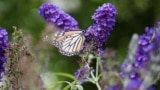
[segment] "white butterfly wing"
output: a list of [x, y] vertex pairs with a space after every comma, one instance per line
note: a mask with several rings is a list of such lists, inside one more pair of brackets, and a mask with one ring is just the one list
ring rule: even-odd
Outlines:
[[59, 36], [55, 36], [55, 38], [53, 42], [55, 46], [59, 48], [60, 52], [64, 55], [68, 56], [72, 56], [78, 54], [82, 48], [82, 46], [84, 42], [85, 38], [82, 31], [69, 31], [67, 32], [60, 32], [62, 33], [58, 32], [57, 35]]
[[64, 38], [63, 35], [65, 32], [62, 31], [60, 32], [55, 33], [53, 40], [52, 44], [53, 43], [56, 47], [59, 47], [62, 40], [60, 40]]

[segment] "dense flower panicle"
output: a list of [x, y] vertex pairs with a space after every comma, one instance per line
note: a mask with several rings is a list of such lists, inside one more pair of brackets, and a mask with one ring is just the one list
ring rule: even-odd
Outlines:
[[63, 30], [76, 30], [78, 29], [78, 25], [77, 21], [68, 14], [63, 11], [58, 7], [50, 3], [44, 3], [40, 6], [39, 11], [39, 13], [46, 21], [54, 24], [59, 28]]
[[111, 4], [109, 3], [105, 4], [107, 3], [104, 4], [98, 8], [92, 17], [93, 20], [95, 20], [95, 23], [91, 25], [91, 26], [87, 28], [85, 32], [86, 42], [84, 46], [86, 49], [86, 45], [88, 44], [93, 46], [93, 51], [98, 51], [98, 53], [103, 53], [102, 45], [107, 41], [108, 36], [109, 36], [112, 29], [115, 24], [115, 22], [116, 8]]
[[141, 35], [138, 40], [137, 47], [135, 52], [135, 56], [132, 56], [135, 58], [131, 58], [135, 60], [130, 61], [127, 59], [125, 59], [121, 67], [122, 72], [119, 74], [123, 77], [126, 77], [127, 74], [129, 79], [130, 77], [131, 81], [133, 79], [141, 79], [141, 78], [138, 71], [139, 70], [147, 69], [148, 65], [146, 64], [149, 62], [150, 58], [149, 52], [152, 48], [151, 40], [154, 32], [154, 29], [152, 28], [146, 27], [145, 29], [146, 33]]
[[[152, 27], [151, 28], [147, 27], [145, 29], [146, 33], [141, 35], [140, 36], [138, 40], [136, 51], [136, 52], [132, 54], [135, 57], [130, 59], [133, 59], [131, 60], [126, 59], [122, 65], [122, 69], [121, 67], [122, 72], [120, 74], [123, 80], [126, 81], [130, 81], [124, 85], [126, 88], [131, 90], [131, 86], [133, 86], [132, 88], [138, 90], [141, 88], [139, 87], [149, 88], [146, 90], [154, 90], [154, 88], [153, 87], [149, 87], [156, 81], [158, 77], [157, 77], [160, 71], [159, 69], [155, 69], [158, 68], [160, 68], [159, 66], [160, 58], [160, 23], [158, 23], [158, 26]], [[136, 85], [134, 87], [133, 82], [134, 83], [137, 83], [140, 82], [139, 85], [134, 84]]]
[[7, 58], [5, 55], [5, 50], [7, 49], [8, 43], [8, 34], [6, 30], [2, 28], [0, 28], [0, 80], [2, 78], [2, 74], [5, 70], [4, 63], [6, 62]]
[[[86, 30], [85, 35], [86, 39], [85, 44], [87, 44], [83, 46], [90, 45], [88, 46], [93, 46], [93, 51], [98, 51], [99, 53], [102, 52], [102, 46], [104, 42], [106, 42], [107, 37], [109, 34], [110, 33], [104, 30], [104, 31], [101, 30], [105, 28], [103, 28], [99, 25], [98, 24], [94, 24], [92, 25]], [[87, 46], [86, 48], [88, 48]]]
[[152, 28], [146, 27], [145, 32], [146, 30], [146, 33], [140, 36], [138, 43], [137, 52], [136, 53], [135, 60], [136, 58], [134, 65], [135, 67], [140, 68], [144, 67], [145, 63], [149, 60], [150, 60], [149, 52], [152, 48], [151, 42], [152, 38], [153, 35], [155, 30]]
[[98, 8], [92, 17], [93, 21], [94, 19], [97, 24], [101, 24], [101, 25], [110, 29], [111, 31], [112, 29], [112, 28], [115, 24], [116, 20], [115, 22], [116, 9], [115, 6], [110, 3], [106, 3], [104, 4]]
[[89, 80], [90, 75], [89, 74], [89, 70], [90, 72], [89, 66], [85, 66], [83, 67], [78, 69], [74, 74], [75, 78], [77, 78], [77, 80], [78, 80], [82, 83], [86, 81], [88, 78]]

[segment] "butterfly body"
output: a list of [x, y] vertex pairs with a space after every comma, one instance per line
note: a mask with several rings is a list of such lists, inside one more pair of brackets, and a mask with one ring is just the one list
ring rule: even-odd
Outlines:
[[85, 40], [85, 38], [83, 32], [84, 31], [77, 30], [73, 30], [71, 31], [61, 31], [56, 33], [53, 40], [53, 44], [58, 48], [59, 48], [59, 51], [64, 55], [68, 56], [72, 56], [78, 54], [82, 48], [83, 44]]

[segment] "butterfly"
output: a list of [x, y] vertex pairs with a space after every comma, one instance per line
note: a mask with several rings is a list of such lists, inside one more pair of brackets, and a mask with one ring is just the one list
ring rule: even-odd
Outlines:
[[78, 30], [73, 30], [69, 31], [62, 31], [56, 32], [53, 38], [53, 42], [52, 42], [54, 46], [57, 46], [55, 47], [59, 48], [60, 53], [64, 55], [69, 56], [77, 55], [81, 50], [84, 43], [85, 39], [83, 32], [84, 31]]

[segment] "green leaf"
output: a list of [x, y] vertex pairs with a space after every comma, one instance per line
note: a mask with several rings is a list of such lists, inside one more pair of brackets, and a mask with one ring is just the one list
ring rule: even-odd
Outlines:
[[60, 76], [66, 77], [72, 79], [72, 80], [76, 80], [76, 79], [73, 75], [66, 73], [55, 73], [55, 75]]

